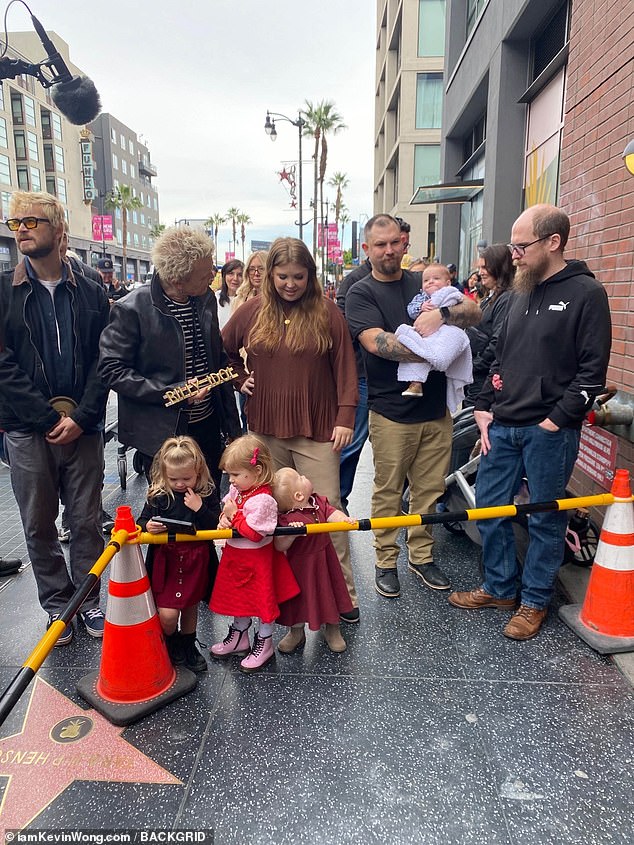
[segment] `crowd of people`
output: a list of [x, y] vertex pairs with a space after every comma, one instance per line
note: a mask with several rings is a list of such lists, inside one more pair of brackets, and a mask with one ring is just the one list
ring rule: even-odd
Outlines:
[[[274, 624], [288, 628], [277, 649], [287, 655], [303, 647], [307, 630], [320, 630], [333, 653], [347, 649], [339, 623], [356, 624], [361, 617], [347, 533], [272, 538], [275, 526], [354, 521], [347, 512], [359, 455], [369, 436], [374, 460], [371, 517], [397, 516], [406, 484], [412, 513], [431, 513], [443, 491], [452, 445], [452, 413], [461, 404], [472, 405], [481, 436], [482, 458], [476, 489], [478, 507], [509, 503], [524, 476], [532, 496], [543, 501], [562, 497], [574, 464], [584, 412], [604, 383], [610, 348], [610, 320], [607, 297], [584, 263], [563, 259], [570, 223], [562, 210], [544, 204], [530, 208], [513, 224], [510, 244], [494, 244], [479, 251], [476, 267], [464, 286], [457, 283], [457, 267], [425, 262], [421, 271], [408, 269], [409, 225], [385, 213], [369, 219], [363, 232], [366, 261], [343, 280], [335, 302], [322, 291], [313, 257], [301, 239], [279, 237], [268, 250], [223, 265], [220, 290], [213, 292], [214, 246], [209, 236], [185, 227], [166, 230], [154, 243], [152, 281], [130, 292], [115, 279], [110, 259], [100, 259], [95, 273], [69, 251], [63, 206], [49, 194], [14, 192], [8, 222], [23, 260], [0, 278], [0, 425], [39, 597], [51, 627], [103, 549], [101, 490], [103, 482], [104, 415], [108, 390], [117, 394], [119, 442], [136, 450], [149, 482], [147, 501], [138, 521], [150, 533], [166, 532], [172, 519], [196, 529], [232, 527], [238, 531], [218, 556], [212, 542], [149, 546], [148, 570], [170, 658], [198, 673], [208, 667], [195, 642], [199, 602], [232, 619], [225, 639], [210, 646], [211, 659], [239, 658], [242, 672], [258, 671], [274, 657]], [[481, 521], [485, 581], [479, 588], [449, 593], [449, 603], [462, 610], [495, 607], [515, 611], [502, 633], [518, 641], [533, 638], [543, 625], [561, 557], [565, 525], [560, 513], [544, 513], [530, 518], [527, 560], [519, 573], [509, 520]], [[407, 529], [408, 570], [432, 591], [451, 591], [450, 577], [435, 556], [431, 529], [424, 525]], [[398, 527], [374, 531], [376, 592], [390, 601], [400, 595]], [[96, 593], [86, 600], [79, 614], [90, 635], [103, 636], [104, 616]], [[67, 565], [56, 527], [60, 501], [65, 507], [70, 539]], [[237, 378], [212, 387], [203, 377], [232, 366]], [[189, 384], [188, 397], [166, 407], [164, 394]], [[56, 644], [70, 643], [74, 629], [67, 625]]]

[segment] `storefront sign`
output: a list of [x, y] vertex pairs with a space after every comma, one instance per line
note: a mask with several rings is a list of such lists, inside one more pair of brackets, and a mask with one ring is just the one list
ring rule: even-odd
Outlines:
[[109, 215], [94, 215], [92, 218], [92, 239], [95, 241], [113, 240], [113, 218]]
[[89, 130], [82, 130], [80, 134], [81, 137], [80, 144], [82, 167], [82, 175], [84, 202], [88, 205], [98, 198], [98, 192], [95, 185], [94, 178], [94, 163], [92, 153], [92, 142]]

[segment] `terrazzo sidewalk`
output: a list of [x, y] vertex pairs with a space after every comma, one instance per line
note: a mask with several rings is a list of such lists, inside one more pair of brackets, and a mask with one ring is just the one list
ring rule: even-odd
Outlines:
[[[388, 601], [373, 590], [374, 558], [370, 533], [350, 535], [361, 610], [361, 623], [342, 627], [349, 647], [343, 655], [331, 655], [319, 634], [311, 633], [301, 653], [278, 656], [263, 672], [245, 677], [234, 663], [211, 663], [192, 693], [128, 728], [115, 728], [87, 707], [75, 690], [76, 681], [99, 666], [100, 646], [81, 625], [71, 646], [55, 649], [0, 731], [0, 830], [28, 827], [29, 831], [162, 829], [167, 831], [214, 830], [216, 845], [340, 845], [347, 843], [522, 845], [631, 845], [634, 826], [634, 691], [615, 663], [589, 649], [556, 616], [564, 594], [558, 594], [539, 637], [523, 644], [505, 639], [500, 632], [509, 614], [493, 610], [466, 612], [450, 607], [445, 593], [428, 590], [408, 569], [404, 553], [399, 560], [402, 597]], [[0, 686], [4, 689], [43, 633], [46, 617], [38, 605], [31, 568], [27, 566], [16, 576], [0, 579]], [[453, 537], [437, 527], [437, 560], [458, 590], [477, 584], [478, 550], [467, 538]], [[5, 556], [27, 556], [6, 469], [0, 466], [0, 551]], [[145, 483], [130, 470], [127, 492], [120, 491], [114, 444], [108, 444], [105, 503], [110, 513], [125, 502], [138, 514], [145, 496]], [[369, 516], [371, 455], [364, 451], [349, 509], [354, 516]], [[226, 621], [201, 608], [200, 638], [208, 644], [225, 635]]]

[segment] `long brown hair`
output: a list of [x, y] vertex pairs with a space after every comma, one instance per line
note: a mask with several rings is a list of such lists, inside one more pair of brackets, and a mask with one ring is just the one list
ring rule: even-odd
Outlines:
[[[268, 254], [265, 277], [261, 286], [262, 303], [248, 337], [249, 348], [258, 347], [267, 352], [273, 352], [284, 342], [291, 353], [300, 353], [308, 349], [313, 350], [319, 355], [323, 355], [333, 344], [326, 302], [317, 277], [315, 262], [304, 242], [298, 239], [288, 237], [275, 240]], [[287, 317], [284, 311], [284, 302], [277, 293], [274, 285], [273, 272], [275, 267], [290, 263], [298, 264], [308, 270], [308, 282], [305, 292], [299, 300], [292, 304], [292, 319], [286, 324]]]

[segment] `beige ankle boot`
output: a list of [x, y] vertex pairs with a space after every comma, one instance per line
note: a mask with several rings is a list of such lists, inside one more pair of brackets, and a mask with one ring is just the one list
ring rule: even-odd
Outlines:
[[304, 629], [304, 624], [292, 626], [278, 644], [277, 649], [284, 654], [291, 654], [304, 645], [306, 640]]
[[346, 643], [341, 634], [340, 628], [339, 624], [326, 624], [324, 628], [324, 637], [330, 650], [335, 653], [340, 653], [345, 651], [347, 647]]

